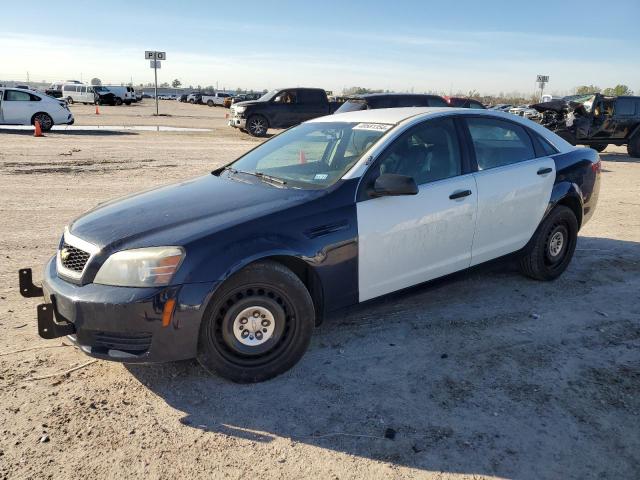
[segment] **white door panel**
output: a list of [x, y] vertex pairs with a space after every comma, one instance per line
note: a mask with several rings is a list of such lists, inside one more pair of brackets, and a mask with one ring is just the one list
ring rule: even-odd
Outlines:
[[[359, 300], [363, 301], [417, 284], [469, 267], [471, 258], [471, 248], [476, 219], [477, 199], [475, 180], [471, 174], [420, 185], [418, 195], [377, 198], [357, 203], [358, 234]], [[471, 190], [471, 195], [454, 200], [448, 198], [453, 192]]]
[[[517, 251], [525, 246], [538, 226], [547, 207], [555, 180], [555, 161], [550, 158], [540, 158], [477, 172], [473, 174], [477, 183], [478, 199], [477, 226], [473, 242], [471, 266]], [[549, 173], [538, 175], [539, 170], [551, 168]]]

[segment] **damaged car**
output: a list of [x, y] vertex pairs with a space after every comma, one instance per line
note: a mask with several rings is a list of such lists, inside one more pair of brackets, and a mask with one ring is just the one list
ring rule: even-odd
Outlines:
[[569, 96], [562, 99], [531, 105], [531, 107], [541, 113], [542, 117], [540, 123], [573, 145], [586, 145], [600, 152], [610, 144], [621, 146], [626, 145], [629, 155], [636, 158], [640, 158], [640, 97], [630, 96], [609, 97], [597, 93], [592, 94]]

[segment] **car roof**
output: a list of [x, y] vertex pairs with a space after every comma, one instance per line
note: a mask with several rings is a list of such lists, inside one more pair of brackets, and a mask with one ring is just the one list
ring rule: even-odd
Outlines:
[[[432, 114], [457, 110], [450, 107], [405, 107], [401, 108], [391, 108], [381, 109], [361, 110], [335, 114], [310, 120], [309, 122], [330, 122], [334, 121], [349, 122], [362, 122], [396, 124], [415, 116], [420, 115], [428, 116]], [[461, 109], [468, 113], [469, 109]]]

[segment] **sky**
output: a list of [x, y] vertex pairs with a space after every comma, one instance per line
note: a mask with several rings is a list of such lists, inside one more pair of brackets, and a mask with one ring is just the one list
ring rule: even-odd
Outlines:
[[0, 31], [0, 80], [26, 80], [27, 72], [32, 81], [100, 78], [105, 84], [131, 81], [135, 84], [153, 82], [153, 72], [144, 56], [144, 50], [167, 51], [167, 58], [158, 72], [160, 82], [169, 82], [178, 77], [184, 86], [212, 85], [233, 90], [239, 87], [259, 90], [297, 86], [320, 87], [338, 92], [347, 87], [356, 86], [403, 91], [450, 93], [476, 91], [482, 94], [534, 93], [536, 74], [550, 75], [547, 91], [566, 95], [577, 85], [592, 84], [605, 88], [622, 82], [640, 95], [640, 32], [637, 21], [640, 16], [640, 0], [621, 0], [614, 2], [540, 0], [524, 2], [520, 0], [376, 1], [351, 0], [315, 2], [302, 0], [222, 2], [208, 1], [139, 1], [77, 2], [77, 8], [67, 8], [65, 2], [43, 3], [0, 0], [2, 24]]

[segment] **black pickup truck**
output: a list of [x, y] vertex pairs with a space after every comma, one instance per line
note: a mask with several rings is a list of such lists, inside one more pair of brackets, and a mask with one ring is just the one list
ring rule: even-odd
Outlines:
[[610, 97], [595, 93], [586, 95], [577, 95], [530, 106], [543, 114], [541, 124], [553, 131], [573, 145], [582, 144], [601, 152], [610, 144], [622, 146], [626, 145], [630, 156], [640, 158], [640, 97], [626, 96]]
[[333, 113], [340, 105], [336, 102], [329, 102], [325, 91], [317, 88], [288, 88], [273, 90], [254, 101], [240, 102], [232, 105], [229, 125], [247, 132], [253, 136], [265, 136], [269, 128], [288, 128], [308, 120]]

